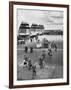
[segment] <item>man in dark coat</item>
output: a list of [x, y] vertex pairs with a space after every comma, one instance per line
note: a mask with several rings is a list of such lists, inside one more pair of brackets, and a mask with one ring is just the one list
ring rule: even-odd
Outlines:
[[33, 53], [33, 47], [30, 47], [30, 53]]
[[41, 70], [43, 67], [43, 62], [44, 60], [42, 55], [39, 59], [39, 63]]
[[34, 79], [36, 75], [36, 65], [33, 65], [32, 68], [32, 79]]
[[32, 63], [30, 57], [28, 60], [28, 70], [31, 70], [32, 66]]
[[26, 45], [25, 47], [25, 53], [29, 52], [28, 51], [28, 47]]
[[46, 54], [45, 50], [42, 50], [42, 52], [41, 56], [43, 59], [44, 60], [45, 60]]

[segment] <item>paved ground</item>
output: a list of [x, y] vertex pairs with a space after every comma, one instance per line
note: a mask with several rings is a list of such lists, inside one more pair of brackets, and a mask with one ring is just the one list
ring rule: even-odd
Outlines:
[[[35, 77], [33, 78], [36, 79], [47, 79], [62, 78], [63, 76], [63, 50], [62, 49], [58, 49], [58, 51], [56, 52], [53, 50], [52, 49], [53, 56], [51, 57], [48, 56], [48, 51], [49, 50], [45, 49], [46, 50], [46, 54], [45, 65], [43, 69], [40, 69], [40, 66], [38, 64], [38, 59], [42, 51], [42, 49], [34, 49], [34, 52], [32, 54], [29, 52], [27, 53], [27, 57], [28, 56], [32, 59], [32, 63], [35, 64], [36, 64], [36, 72], [37, 72]], [[23, 68], [23, 64], [22, 61], [23, 63], [24, 53], [25, 55], [24, 49], [18, 49], [17, 54], [18, 58], [17, 56], [18, 63], [17, 61], [17, 79], [20, 80], [31, 80], [32, 78], [32, 70], [29, 71], [27, 68]]]

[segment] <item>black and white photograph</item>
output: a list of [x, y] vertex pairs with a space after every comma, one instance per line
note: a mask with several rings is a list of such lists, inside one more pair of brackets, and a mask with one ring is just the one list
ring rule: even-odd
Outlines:
[[41, 79], [50, 79], [63, 78], [63, 30], [63, 11], [47, 10], [31, 10], [17, 9], [17, 15], [18, 19], [17, 24], [18, 22], [17, 42], [17, 80], [24, 80]]
[[44, 5], [38, 6], [40, 5], [29, 5], [25, 4], [27, 5], [14, 5], [13, 10], [14, 10], [13, 13], [14, 13], [13, 16], [13, 56], [14, 54], [13, 63], [13, 70], [14, 74], [13, 75], [14, 85], [18, 85], [41, 84], [61, 83], [67, 82], [67, 8], [65, 7], [52, 7], [47, 5], [47, 7], [45, 7]]

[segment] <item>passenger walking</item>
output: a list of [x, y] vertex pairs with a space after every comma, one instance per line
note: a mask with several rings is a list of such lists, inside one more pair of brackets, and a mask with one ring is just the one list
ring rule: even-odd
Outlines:
[[54, 41], [51, 43], [51, 47], [56, 50], [54, 51], [57, 51], [57, 46], [55, 42]]
[[30, 53], [33, 53], [33, 47], [30, 47]]
[[48, 48], [48, 55], [51, 56], [52, 56], [52, 52], [51, 48]]
[[42, 55], [39, 59], [40, 70], [41, 69], [43, 68], [43, 58]]
[[32, 79], [34, 79], [36, 75], [36, 65], [33, 65], [32, 68]]
[[28, 48], [29, 47], [25, 46], [25, 50], [24, 50], [26, 54], [28, 52]]
[[28, 56], [24, 55], [24, 60], [28, 61]]
[[46, 54], [45, 50], [42, 50], [42, 54], [41, 55], [43, 59], [44, 60], [45, 60]]
[[28, 70], [31, 70], [32, 66], [32, 63], [30, 57], [28, 60]]
[[25, 60], [23, 60], [23, 68], [28, 66], [28, 62]]
[[54, 43], [55, 51], [57, 51], [57, 45], [55, 44]]

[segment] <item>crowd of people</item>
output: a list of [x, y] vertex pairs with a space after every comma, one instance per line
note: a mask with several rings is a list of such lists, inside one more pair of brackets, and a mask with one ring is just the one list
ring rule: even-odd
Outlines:
[[[30, 53], [33, 53], [34, 52], [34, 48], [31, 46], [29, 49], [28, 46], [25, 46], [24, 49], [25, 55], [24, 56], [23, 63], [23, 67], [24, 67], [28, 68], [29, 72], [31, 69], [32, 73], [32, 79], [34, 79], [36, 75], [36, 65], [31, 63], [33, 62], [32, 61], [30, 57], [28, 56], [27, 55], [27, 54], [30, 48]], [[42, 52], [38, 59], [38, 64], [40, 68], [40, 69], [44, 68], [45, 64], [46, 59], [45, 61], [47, 55], [46, 50], [42, 50]], [[50, 42], [48, 40], [48, 45], [46, 46], [48, 46], [47, 50], [48, 52], [48, 56], [51, 57], [53, 56], [52, 51], [53, 48], [56, 52], [57, 50], [57, 46], [55, 42], [54, 41]], [[32, 37], [31, 40], [30, 38], [31, 42], [33, 42]], [[38, 38], [35, 39], [38, 40]]]
[[[33, 80], [36, 75], [36, 65], [33, 65], [32, 62], [31, 58], [26, 55], [28, 54], [26, 54], [28, 51], [28, 47], [25, 47], [25, 53], [23, 61], [23, 66], [28, 68], [28, 70], [32, 70], [32, 79], [33, 77]], [[46, 61], [45, 63], [47, 54], [45, 50], [42, 50], [42, 52], [39, 58], [38, 59], [38, 64], [40, 68], [40, 69], [44, 68]], [[52, 49], [53, 48], [54, 48], [56, 52], [57, 50], [57, 48], [55, 43], [54, 42], [51, 44], [52, 48], [49, 48], [48, 49], [48, 56], [52, 57]], [[30, 47], [30, 53], [33, 53], [34, 52], [33, 47]]]

